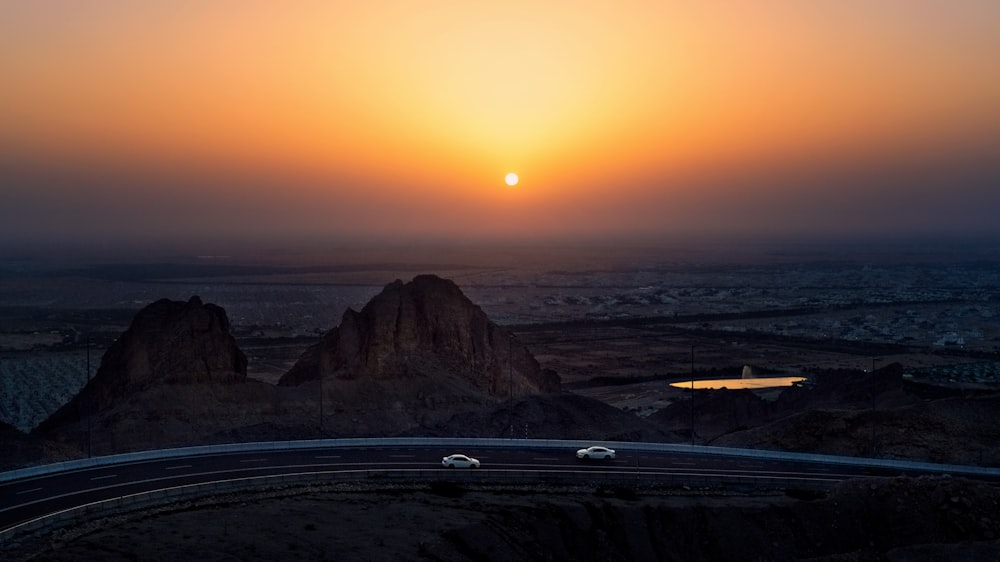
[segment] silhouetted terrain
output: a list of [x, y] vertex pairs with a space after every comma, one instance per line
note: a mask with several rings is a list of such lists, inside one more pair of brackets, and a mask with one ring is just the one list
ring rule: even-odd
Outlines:
[[960, 479], [942, 478], [861, 479], [844, 482], [825, 494], [765, 491], [745, 494], [700, 490], [581, 489], [546, 486], [466, 486], [444, 483], [387, 486], [359, 485], [319, 486], [223, 496], [176, 505], [144, 514], [94, 521], [6, 552], [15, 560], [35, 555], [44, 560], [113, 560], [197, 558], [201, 560], [326, 560], [343, 558], [365, 560], [587, 560], [761, 561], [772, 560], [923, 562], [933, 560], [971, 561], [994, 560], [1000, 553], [1000, 521], [997, 516], [1000, 493], [995, 487]]
[[[940, 379], [920, 370], [963, 363], [976, 356], [957, 348], [922, 351], [911, 346], [719, 330], [721, 316], [614, 318], [498, 326], [451, 281], [424, 275], [417, 283], [389, 283], [357, 312], [347, 310], [340, 325], [312, 336], [234, 337], [230, 311], [197, 298], [157, 299], [138, 313], [101, 356], [91, 381], [29, 435], [10, 427], [0, 428], [0, 443], [7, 468], [85, 455], [209, 443], [349, 436], [473, 436], [688, 442], [718, 445], [1000, 466], [1000, 433], [994, 425], [1000, 398], [986, 378], [971, 384]], [[466, 522], [432, 531], [417, 525], [401, 544], [388, 532], [382, 542], [392, 553], [441, 559], [535, 559], [541, 557], [588, 559], [582, 550], [630, 559], [653, 556], [663, 559], [870, 559], [919, 560], [922, 552], [973, 556], [997, 550], [993, 490], [950, 479], [902, 480], [843, 485], [830, 494], [806, 498], [702, 496], [696, 491], [625, 491], [613, 498], [553, 490], [527, 493], [485, 492], [471, 509], [459, 499], [424, 498], [408, 509]], [[127, 553], [127, 538], [144, 526], [166, 524], [186, 536], [181, 541], [150, 547], [149, 556], [159, 556], [182, 543], [214, 553], [177, 513], [164, 518], [128, 519], [121, 529], [59, 547], [68, 557]], [[737, 377], [749, 363], [759, 372], [808, 374], [808, 385], [760, 391], [696, 391], [667, 386], [697, 371], [697, 377]], [[347, 496], [337, 493], [317, 500], [353, 505], [357, 528], [373, 528], [357, 509], [380, 519], [378, 492]], [[323, 558], [323, 545], [310, 545], [311, 515], [302, 520], [283, 512], [281, 518], [308, 531], [282, 543], [301, 558]], [[692, 520], [719, 539], [692, 543], [680, 530]], [[274, 551], [232, 528], [225, 531], [255, 549], [247, 558]], [[250, 361], [271, 356], [267, 376], [249, 377]], [[912, 517], [916, 522], [884, 523], [887, 512]], [[376, 549], [343, 539], [359, 552], [384, 552]], [[750, 314], [727, 317], [726, 322], [756, 318]], [[192, 521], [216, 508], [191, 511]], [[594, 544], [572, 541], [572, 537], [591, 536]], [[732, 552], [724, 544], [752, 545]], [[241, 342], [251, 342], [253, 352], [244, 353]]]
[[[227, 312], [194, 296], [186, 302], [159, 300], [138, 313], [130, 327], [103, 356], [96, 375], [81, 393], [37, 428], [34, 435], [96, 454], [229, 441], [346, 436], [438, 435], [451, 436], [516, 436], [608, 440], [685, 441], [691, 439], [691, 395], [654, 378], [644, 382], [659, 386], [662, 404], [644, 411], [609, 407], [579, 393], [559, 393], [557, 369], [544, 370], [527, 347], [495, 324], [451, 282], [434, 276], [418, 276], [412, 283], [390, 283], [358, 313], [348, 310], [342, 323], [305, 351], [277, 386], [245, 377], [246, 358], [231, 335]], [[986, 390], [957, 397], [933, 399], [928, 385], [904, 380], [902, 365], [895, 363], [871, 372], [842, 370], [814, 373], [808, 386], [762, 393], [700, 390], [694, 394], [694, 440], [699, 443], [837, 454], [889, 456], [946, 462], [995, 464], [998, 434], [991, 422], [997, 399]], [[561, 334], [574, 334], [573, 326], [563, 325]]]

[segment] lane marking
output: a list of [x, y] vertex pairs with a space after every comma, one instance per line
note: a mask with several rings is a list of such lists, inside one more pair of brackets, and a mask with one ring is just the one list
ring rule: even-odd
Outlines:
[[115, 478], [118, 476], [115, 474], [110, 474], [112, 475], [108, 475], [96, 477], [89, 478], [93, 481], [94, 480], [101, 480], [106, 479]]
[[171, 466], [163, 468], [166, 470], [173, 470], [186, 468], [190, 468], [193, 466], [191, 465], [180, 465], [176, 466]]
[[407, 454], [403, 455], [399, 454], [393, 454], [388, 456], [391, 458], [413, 458], [417, 455]]
[[321, 456], [316, 456], [313, 458], [320, 459], [338, 459], [342, 457], [339, 455], [323, 455]]
[[44, 488], [38, 487], [40, 488], [35, 488], [33, 489], [16, 492], [16, 495], [18, 495], [36, 492], [41, 490]]
[[267, 462], [268, 459], [264, 458], [256, 458], [254, 459], [243, 459], [238, 462], [244, 463], [257, 462]]

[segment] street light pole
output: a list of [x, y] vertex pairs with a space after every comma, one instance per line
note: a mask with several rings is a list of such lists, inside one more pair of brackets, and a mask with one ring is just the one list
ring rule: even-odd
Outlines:
[[691, 347], [690, 361], [691, 393], [691, 445], [694, 446], [695, 442], [695, 412], [694, 405], [695, 395], [694, 372], [694, 351], [695, 347], [693, 344]]
[[876, 384], [877, 382], [875, 372], [877, 358], [872, 357], [871, 362], [872, 363], [870, 388], [871, 396], [871, 415], [872, 419], [871, 424], [871, 453], [872, 457], [876, 457], [876, 419], [875, 415], [876, 405]]
[[508, 415], [508, 422], [511, 440], [513, 437], [513, 425], [512, 416], [513, 404], [512, 381], [512, 342], [513, 334], [508, 332], [508, 398], [509, 402]]
[[[87, 417], [87, 450], [88, 458], [92, 457], [92, 421], [93, 399], [90, 399], [91, 407]], [[91, 370], [90, 365], [90, 336], [87, 337], [86, 354], [86, 363], [87, 385], [89, 386], [91, 376], [90, 375]]]

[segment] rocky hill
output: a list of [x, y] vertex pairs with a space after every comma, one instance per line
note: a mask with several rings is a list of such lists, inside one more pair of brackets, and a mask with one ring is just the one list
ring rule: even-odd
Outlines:
[[195, 295], [187, 302], [162, 299], [149, 305], [137, 313], [128, 329], [111, 346], [103, 356], [98, 371], [78, 395], [57, 411], [38, 428], [40, 432], [66, 423], [80, 420], [83, 416], [105, 412], [120, 404], [129, 397], [158, 384], [182, 384], [201, 383], [228, 384], [245, 382], [247, 359], [230, 333], [230, 325], [225, 310], [213, 304], [205, 304]]
[[[1000, 411], [1000, 394], [988, 392], [951, 396], [941, 390], [907, 382], [902, 376], [903, 367], [895, 362], [874, 372], [840, 371], [816, 374], [809, 386], [787, 388], [774, 400], [767, 400], [748, 390], [716, 390], [696, 392], [694, 403], [695, 443], [717, 446], [790, 451], [852, 456], [898, 458], [947, 463], [999, 466], [1000, 454], [995, 445], [1000, 442], [1000, 428], [993, 422]], [[647, 420], [660, 430], [690, 436], [692, 411], [690, 398], [674, 403], [648, 416]]]
[[408, 283], [392, 282], [359, 312], [347, 311], [343, 323], [307, 350], [278, 386], [246, 378], [246, 358], [231, 335], [225, 310], [194, 297], [187, 302], [159, 300], [138, 312], [129, 328], [106, 353], [96, 376], [77, 396], [37, 428], [32, 435], [99, 454], [154, 448], [234, 441], [406, 435], [506, 436], [514, 426], [521, 437], [526, 427], [531, 436], [660, 440], [666, 434], [632, 415], [591, 399], [561, 394], [558, 375], [540, 368], [530, 351], [494, 323], [450, 281], [425, 274]]
[[419, 275], [406, 284], [398, 280], [388, 285], [358, 312], [349, 309], [344, 314], [340, 325], [327, 333], [319, 343], [309, 348], [289, 372], [280, 379], [280, 385], [297, 385], [307, 381], [330, 377], [341, 379], [404, 379], [423, 376], [458, 376], [494, 398], [558, 392], [560, 387], [559, 378], [554, 372], [543, 370], [527, 348], [519, 343], [513, 335], [492, 322], [482, 310], [465, 296], [454, 282], [432, 275]]

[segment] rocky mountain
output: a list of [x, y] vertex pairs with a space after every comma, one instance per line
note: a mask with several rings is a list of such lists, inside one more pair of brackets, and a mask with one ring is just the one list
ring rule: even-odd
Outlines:
[[519, 343], [513, 335], [489, 320], [484, 311], [465, 296], [454, 282], [432, 275], [419, 275], [406, 284], [398, 280], [388, 285], [359, 311], [349, 310], [344, 313], [340, 326], [329, 331], [319, 343], [309, 348], [278, 384], [289, 386], [320, 378], [389, 380], [428, 376], [432, 377], [457, 376], [492, 397], [513, 397], [560, 391], [559, 378], [553, 371], [543, 370], [528, 349]]
[[38, 428], [43, 432], [48, 428], [81, 419], [82, 415], [104, 412], [123, 402], [127, 398], [158, 384], [182, 384], [199, 383], [228, 384], [246, 382], [247, 359], [230, 333], [230, 325], [226, 312], [217, 305], [204, 303], [194, 295], [188, 302], [162, 299], [149, 305], [138, 312], [127, 330], [108, 349], [95, 376], [76, 397], [57, 411]]
[[[408, 283], [391, 283], [359, 312], [347, 311], [341, 325], [307, 350], [278, 386], [246, 378], [246, 358], [231, 335], [225, 310], [194, 297], [186, 302], [160, 300], [139, 311], [126, 332], [106, 351], [96, 377], [71, 401], [38, 427], [34, 434], [98, 454], [229, 441], [431, 434], [498, 436], [506, 434], [508, 426], [469, 428], [456, 415], [493, 411], [501, 402], [560, 391], [559, 378], [554, 372], [542, 370], [532, 354], [493, 322], [450, 281], [426, 274]], [[583, 405], [571, 428], [583, 435], [592, 424], [585, 423], [588, 404]], [[516, 423], [541, 429], [538, 418], [530, 412]], [[606, 404], [589, 404], [591, 412], [601, 407], [607, 422]]]

